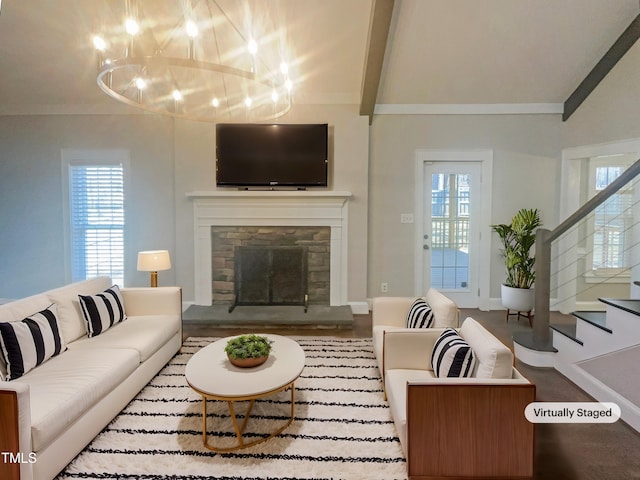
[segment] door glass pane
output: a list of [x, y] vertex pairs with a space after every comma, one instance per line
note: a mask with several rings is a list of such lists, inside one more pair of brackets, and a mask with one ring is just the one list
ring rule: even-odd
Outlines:
[[431, 219], [431, 269], [430, 274], [432, 287], [438, 289], [456, 289], [467, 290], [469, 283], [469, 234], [470, 210], [469, 206], [470, 174], [433, 173], [432, 178]]

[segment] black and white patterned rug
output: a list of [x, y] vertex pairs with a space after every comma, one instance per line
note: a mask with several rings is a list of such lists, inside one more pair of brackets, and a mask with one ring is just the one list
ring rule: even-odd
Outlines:
[[[371, 339], [359, 339], [324, 337], [293, 337], [306, 352], [306, 365], [295, 385], [295, 419], [280, 435], [255, 446], [229, 453], [214, 453], [202, 447], [201, 398], [185, 383], [184, 368], [191, 355], [215, 339], [194, 337], [186, 340], [181, 351], [169, 363], [86, 449], [77, 456], [58, 479], [120, 479], [143, 480], [157, 478], [184, 479], [406, 479], [406, 465], [387, 402], [383, 399], [382, 384], [373, 353]], [[290, 391], [256, 401], [244, 435], [247, 442], [252, 441], [286, 422], [290, 413]], [[219, 446], [231, 445], [235, 440], [226, 402], [208, 401], [208, 429], [210, 443]], [[240, 422], [249, 402], [239, 402], [235, 407]]]

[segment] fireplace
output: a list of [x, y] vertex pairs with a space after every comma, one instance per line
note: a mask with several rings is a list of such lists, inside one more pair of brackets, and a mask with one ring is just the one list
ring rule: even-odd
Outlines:
[[212, 226], [211, 231], [212, 285], [212, 304], [251, 305], [330, 305], [331, 256], [330, 227], [294, 226], [290, 227], [268, 226]]
[[[318, 292], [328, 296], [329, 306], [347, 305], [348, 200], [351, 193], [325, 190], [311, 191], [227, 191], [218, 190], [211, 192], [192, 192], [187, 195], [194, 201], [194, 231], [195, 245], [194, 272], [195, 305], [204, 305], [224, 302], [231, 303], [234, 292], [234, 277], [229, 277], [229, 268], [235, 269], [234, 263], [228, 264], [225, 256], [224, 267], [221, 257], [214, 254], [215, 235], [214, 230], [218, 228], [252, 227], [261, 230], [277, 227], [284, 227], [285, 231], [304, 227], [325, 228], [321, 235], [327, 246], [324, 255], [322, 271], [317, 270], [319, 260], [316, 246], [298, 242], [297, 246], [306, 246], [308, 255], [308, 287], [310, 300], [314, 294], [311, 279], [325, 282], [324, 292], [320, 292], [324, 287], [317, 286]], [[232, 253], [236, 246], [258, 246], [255, 242], [266, 244], [266, 238], [256, 238], [253, 245], [244, 242], [239, 238], [235, 238], [233, 247], [223, 247]], [[269, 244], [273, 246], [296, 246], [288, 241]], [[215, 287], [227, 288], [227, 293], [218, 292], [214, 300]], [[327, 301], [314, 299], [318, 304]]]
[[[229, 313], [237, 306], [248, 305], [275, 306], [288, 305], [303, 305], [306, 313], [309, 303], [309, 297], [307, 287], [307, 249], [303, 247], [273, 246], [241, 246], [234, 249], [234, 292], [232, 304], [229, 308]], [[214, 289], [214, 299], [216, 294]]]
[[236, 305], [304, 305], [308, 304], [307, 281], [307, 252], [305, 247], [290, 247], [270, 246], [250, 247], [246, 246], [235, 248], [235, 278], [234, 285]]

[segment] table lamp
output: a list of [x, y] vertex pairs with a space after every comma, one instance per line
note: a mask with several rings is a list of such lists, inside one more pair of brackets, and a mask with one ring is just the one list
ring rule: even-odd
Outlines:
[[142, 251], [138, 253], [137, 268], [138, 271], [146, 271], [151, 272], [150, 281], [151, 287], [157, 287], [157, 278], [158, 271], [171, 269], [171, 263], [168, 250], [154, 250], [152, 251]]

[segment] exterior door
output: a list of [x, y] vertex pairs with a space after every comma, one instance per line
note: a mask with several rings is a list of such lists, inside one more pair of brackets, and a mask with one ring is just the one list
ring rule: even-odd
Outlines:
[[477, 162], [425, 162], [423, 188], [424, 203], [423, 208], [423, 284], [439, 290], [456, 302], [460, 307], [471, 308], [478, 307], [478, 264], [480, 233], [480, 213], [481, 164]]

